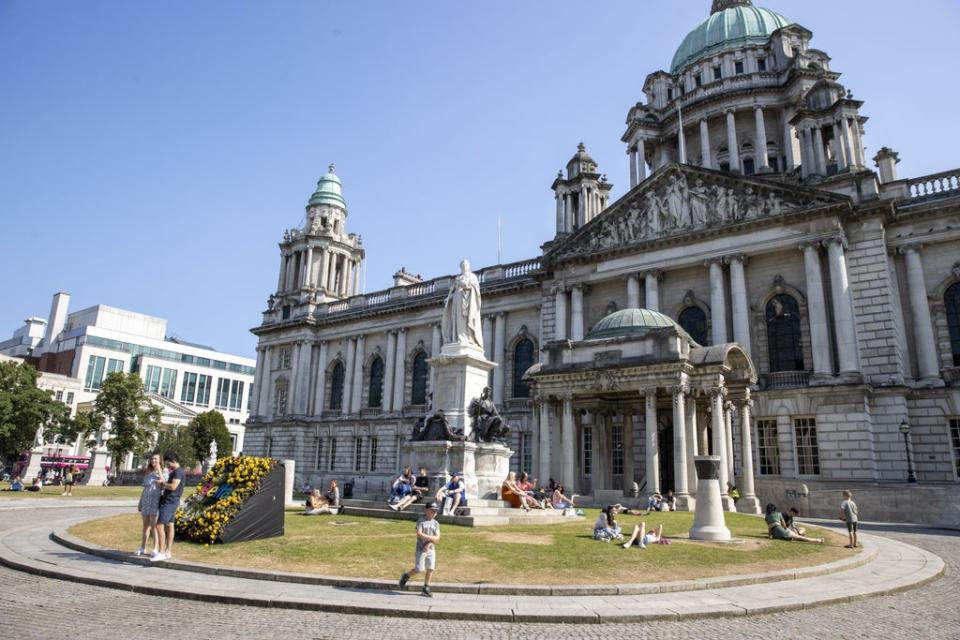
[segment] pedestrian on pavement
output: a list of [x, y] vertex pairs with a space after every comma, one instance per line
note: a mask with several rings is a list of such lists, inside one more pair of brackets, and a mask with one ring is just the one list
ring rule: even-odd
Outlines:
[[72, 496], [72, 493], [75, 480], [75, 474], [77, 474], [79, 470], [76, 465], [72, 465], [66, 469], [64, 476], [64, 492], [60, 495], [67, 496]]
[[154, 534], [156, 527], [162, 490], [156, 481], [165, 479], [166, 475], [162, 465], [159, 454], [152, 454], [149, 459], [144, 472], [141, 495], [138, 506], [142, 519], [142, 528], [141, 543], [134, 555], [141, 556], [146, 554], [146, 547], [152, 535], [154, 540], [153, 551], [150, 555], [155, 555], [159, 550], [157, 536]]
[[172, 556], [172, 547], [174, 539], [174, 529], [175, 515], [178, 508], [183, 491], [185, 479], [185, 470], [179, 465], [176, 453], [169, 452], [164, 455], [164, 463], [168, 471], [168, 480], [159, 479], [154, 482], [162, 489], [159, 505], [157, 524], [155, 530], [159, 546], [158, 551], [151, 556], [150, 561], [169, 560]]
[[416, 545], [414, 566], [411, 570], [402, 574], [399, 583], [399, 587], [405, 587], [412, 575], [424, 572], [424, 585], [420, 594], [425, 597], [432, 597], [430, 583], [435, 570], [436, 560], [435, 546], [440, 540], [440, 525], [436, 518], [439, 508], [437, 502], [432, 502], [426, 505], [424, 517], [418, 520], [416, 527]]
[[857, 504], [852, 500], [852, 493], [849, 489], [842, 492], [843, 501], [840, 506], [840, 518], [847, 526], [849, 542], [845, 547], [852, 549], [858, 547], [858, 520], [859, 520]]

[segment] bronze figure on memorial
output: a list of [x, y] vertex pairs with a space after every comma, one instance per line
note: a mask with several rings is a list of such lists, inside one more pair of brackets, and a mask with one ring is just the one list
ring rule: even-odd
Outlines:
[[477, 442], [506, 444], [506, 439], [510, 432], [510, 428], [503, 420], [498, 411], [496, 406], [491, 397], [491, 391], [490, 387], [485, 387], [480, 398], [474, 398], [468, 408], [468, 413], [471, 418], [471, 427], [474, 440]]

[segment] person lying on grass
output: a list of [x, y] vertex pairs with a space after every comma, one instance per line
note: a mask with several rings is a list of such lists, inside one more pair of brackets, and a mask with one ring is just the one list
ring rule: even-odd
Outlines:
[[319, 489], [313, 489], [313, 490], [307, 499], [304, 515], [310, 515], [333, 514], [329, 502], [324, 496], [322, 496]]
[[658, 525], [655, 529], [647, 530], [645, 522], [641, 522], [640, 525], [635, 525], [633, 532], [629, 540], [622, 545], [624, 549], [628, 549], [635, 544], [644, 550], [647, 545], [659, 542], [662, 538], [663, 524]]

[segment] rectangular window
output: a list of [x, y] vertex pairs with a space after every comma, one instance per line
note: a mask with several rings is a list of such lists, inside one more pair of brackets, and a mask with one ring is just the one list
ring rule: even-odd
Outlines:
[[780, 475], [780, 460], [777, 425], [776, 419], [757, 419], [757, 437], [758, 471], [759, 475]]
[[582, 434], [581, 453], [582, 457], [581, 466], [585, 477], [591, 476], [592, 472], [592, 427], [588, 426], [584, 426], [582, 429]]
[[287, 393], [288, 389], [285, 381], [279, 381], [275, 388], [274, 415], [287, 415]]
[[336, 456], [336, 438], [332, 436], [330, 438], [329, 449], [328, 470], [333, 471], [335, 470]]
[[171, 400], [174, 396], [177, 381], [177, 370], [164, 368], [160, 389], [160, 395]]
[[722, 67], [719, 65], [713, 67], [713, 78], [715, 81], [723, 79], [722, 78]]
[[735, 73], [739, 75], [744, 73], [744, 62], [742, 61], [736, 61], [735, 64]]
[[378, 443], [378, 437], [371, 437], [370, 442], [370, 464], [369, 468], [370, 472], [375, 472], [377, 469]]
[[314, 467], [316, 471], [322, 471], [322, 463], [323, 459], [322, 455], [323, 445], [323, 439], [318, 437], [316, 442], [315, 459], [315, 463]]
[[767, 70], [767, 66], [766, 59], [764, 58], [759, 58], [757, 61], [758, 67], [758, 71], [763, 72]]
[[703, 83], [702, 79], [702, 75], [698, 73], [695, 77], [695, 84], [697, 88], [701, 87]]
[[237, 411], [241, 410], [243, 399], [243, 391], [244, 383], [241, 381], [232, 381], [230, 389], [230, 400], [229, 405], [230, 409]]
[[57, 390], [55, 393], [55, 400], [57, 401], [61, 401], [62, 403], [64, 392], [61, 390]]
[[196, 404], [205, 407], [209, 406], [210, 392], [212, 384], [212, 377], [210, 376], [202, 374], [198, 376]]
[[951, 449], [953, 454], [954, 468], [958, 478], [960, 478], [960, 418], [952, 418], [950, 421], [950, 431]]
[[145, 391], [152, 393], [158, 393], [159, 391], [162, 368], [154, 365], [148, 365], [145, 372], [144, 385]]
[[532, 433], [528, 432], [524, 432], [520, 434], [520, 459], [521, 471], [526, 471], [527, 473], [531, 473], [533, 469]]
[[218, 409], [226, 409], [228, 403], [230, 379], [220, 378], [218, 380], [217, 390], [215, 398], [215, 407]]
[[794, 420], [796, 441], [797, 461], [798, 475], [819, 475], [820, 471], [816, 426], [816, 418], [798, 418]]
[[107, 370], [107, 374], [124, 371], [124, 361], [119, 359], [110, 359], [108, 365]]
[[363, 467], [362, 464], [363, 440], [362, 437], [355, 437], [354, 466], [354, 472], [361, 472]]
[[291, 369], [292, 352], [292, 348], [289, 346], [279, 347], [278, 356], [277, 369]]
[[668, 88], [667, 93], [668, 100], [673, 100], [674, 94], [673, 90], [672, 88]]
[[614, 423], [611, 428], [612, 468], [612, 474], [615, 476], [622, 476], [624, 472], [624, 448], [623, 427], [622, 423], [618, 424]]
[[106, 358], [92, 355], [89, 358], [85, 378], [84, 390], [89, 391], [99, 391], [102, 385], [106, 363]]
[[67, 395], [66, 403], [67, 405], [71, 405], [73, 404], [75, 395], [74, 392], [68, 392]]
[[193, 404], [196, 396], [197, 380], [197, 374], [187, 372], [184, 376], [181, 391], [181, 402], [189, 404]]

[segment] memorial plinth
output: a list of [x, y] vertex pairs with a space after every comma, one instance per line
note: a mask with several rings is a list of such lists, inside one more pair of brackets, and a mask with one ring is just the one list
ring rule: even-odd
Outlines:
[[401, 448], [404, 465], [412, 468], [427, 467], [431, 480], [431, 490], [434, 491], [447, 482], [448, 478], [454, 472], [462, 472], [468, 500], [481, 499], [498, 500], [500, 487], [509, 472], [509, 461], [514, 451], [502, 445], [493, 443], [426, 441], [404, 443]]
[[721, 460], [719, 456], [699, 456], [694, 459], [698, 476], [694, 523], [689, 532], [690, 538], [694, 540], [717, 541], [727, 541], [731, 540], [731, 534], [725, 523], [724, 512], [720, 490], [719, 475]]
[[462, 429], [465, 436], [470, 439], [470, 418], [467, 412], [472, 399], [480, 397], [484, 388], [488, 383], [489, 372], [496, 367], [496, 363], [487, 360], [482, 350], [473, 346], [459, 343], [451, 343], [443, 346], [439, 355], [428, 360], [428, 364], [435, 373], [435, 387], [433, 391], [433, 407], [444, 412], [450, 428], [455, 431]]

